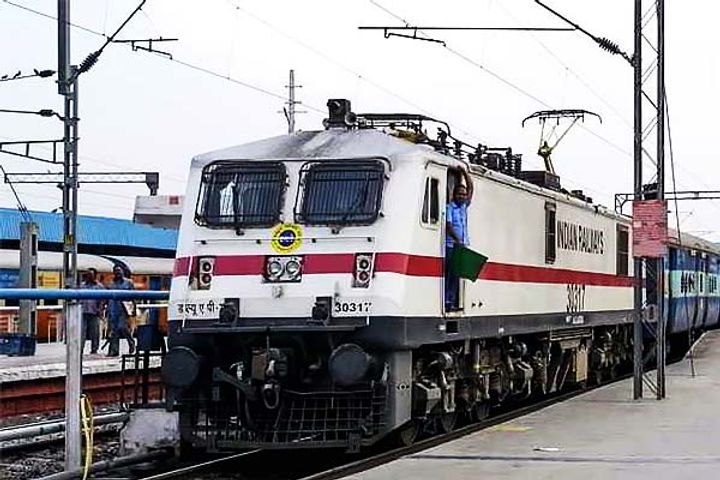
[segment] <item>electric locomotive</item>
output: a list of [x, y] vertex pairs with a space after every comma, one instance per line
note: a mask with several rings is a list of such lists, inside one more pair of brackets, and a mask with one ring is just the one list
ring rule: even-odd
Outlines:
[[[356, 450], [390, 435], [407, 444], [423, 431], [451, 431], [461, 418], [483, 419], [491, 406], [548, 393], [611, 375], [631, 360], [633, 292], [630, 218], [595, 204], [581, 192], [564, 190], [555, 174], [522, 170], [521, 156], [506, 148], [472, 147], [454, 138], [448, 126], [439, 121], [438, 137], [429, 138], [427, 127], [437, 120], [413, 114], [353, 114], [347, 100], [331, 100], [324, 130], [299, 132], [200, 155], [192, 160], [171, 289], [169, 351], [162, 366], [169, 407], [179, 413], [183, 441], [208, 449], [334, 447]], [[475, 190], [468, 208], [469, 247], [489, 258], [477, 279], [460, 280], [458, 308], [445, 308], [446, 205], [455, 186], [468, 174]]]

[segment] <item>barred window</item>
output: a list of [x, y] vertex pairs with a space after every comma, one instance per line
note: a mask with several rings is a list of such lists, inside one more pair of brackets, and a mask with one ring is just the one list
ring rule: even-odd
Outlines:
[[616, 275], [627, 276], [629, 273], [629, 232], [628, 227], [621, 225], [617, 225], [616, 228]]
[[426, 178], [422, 214], [421, 218], [423, 223], [433, 225], [438, 224], [440, 216], [439, 195], [439, 181], [437, 178]]
[[271, 226], [278, 222], [286, 185], [286, 175], [285, 166], [278, 162], [253, 162], [219, 161], [209, 165], [202, 171], [201, 188], [196, 211], [196, 222], [201, 225], [214, 228], [239, 228]]
[[545, 205], [545, 262], [551, 264], [556, 261], [557, 253], [556, 232], [557, 234], [556, 215], [556, 204], [548, 202]]
[[305, 165], [301, 171], [302, 195], [297, 198], [301, 205], [296, 205], [295, 217], [298, 223], [321, 225], [370, 225], [377, 219], [381, 205], [384, 171], [382, 163], [373, 160], [363, 161], [346, 160], [341, 162], [313, 163]]

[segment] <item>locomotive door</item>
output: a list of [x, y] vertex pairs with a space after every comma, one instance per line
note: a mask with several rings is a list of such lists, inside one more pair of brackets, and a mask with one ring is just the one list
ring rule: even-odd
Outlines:
[[[452, 253], [453, 243], [448, 234], [447, 227], [453, 220], [447, 217], [448, 213], [447, 208], [443, 208], [444, 220], [442, 223], [443, 230], [442, 241], [442, 255], [444, 260], [443, 269], [443, 309], [445, 315], [452, 314], [461, 314], [464, 309], [465, 291], [465, 281], [456, 275], [452, 275], [450, 271], [450, 259], [449, 257]], [[453, 201], [455, 187], [463, 184], [460, 171], [453, 169], [445, 169], [446, 188], [441, 193], [441, 197], [444, 202], [443, 206], [445, 207]], [[465, 228], [467, 229], [469, 225], [469, 216], [467, 217]]]
[[444, 263], [445, 253], [445, 198], [447, 171], [445, 166], [429, 162], [426, 167], [424, 183], [424, 190], [420, 221], [421, 228], [418, 240], [425, 251], [430, 252], [432, 256], [440, 260], [439, 270], [442, 274], [435, 277], [436, 283], [433, 293], [436, 298], [434, 303], [439, 305], [439, 314], [444, 313], [445, 285], [445, 267]]

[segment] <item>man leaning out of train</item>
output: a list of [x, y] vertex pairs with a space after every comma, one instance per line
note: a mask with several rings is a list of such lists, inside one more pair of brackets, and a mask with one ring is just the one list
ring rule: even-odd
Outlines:
[[465, 183], [460, 182], [459, 178], [453, 189], [452, 200], [446, 205], [446, 228], [445, 261], [445, 303], [446, 311], [454, 311], [459, 309], [459, 277], [451, 270], [451, 261], [454, 248], [462, 246], [467, 246], [469, 242], [467, 216], [467, 210], [473, 195], [473, 184], [470, 174], [465, 170], [460, 170]]

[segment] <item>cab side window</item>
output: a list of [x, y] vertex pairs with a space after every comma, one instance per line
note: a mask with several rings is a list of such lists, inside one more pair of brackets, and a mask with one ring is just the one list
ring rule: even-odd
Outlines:
[[545, 262], [548, 264], [553, 264], [556, 260], [557, 253], [556, 244], [556, 205], [549, 202], [545, 204]]
[[421, 219], [423, 224], [432, 225], [438, 225], [440, 218], [439, 187], [439, 181], [437, 178], [430, 177], [426, 178], [422, 212]]
[[622, 276], [627, 276], [629, 272], [629, 228], [623, 225], [617, 225], [616, 230], [616, 274]]

